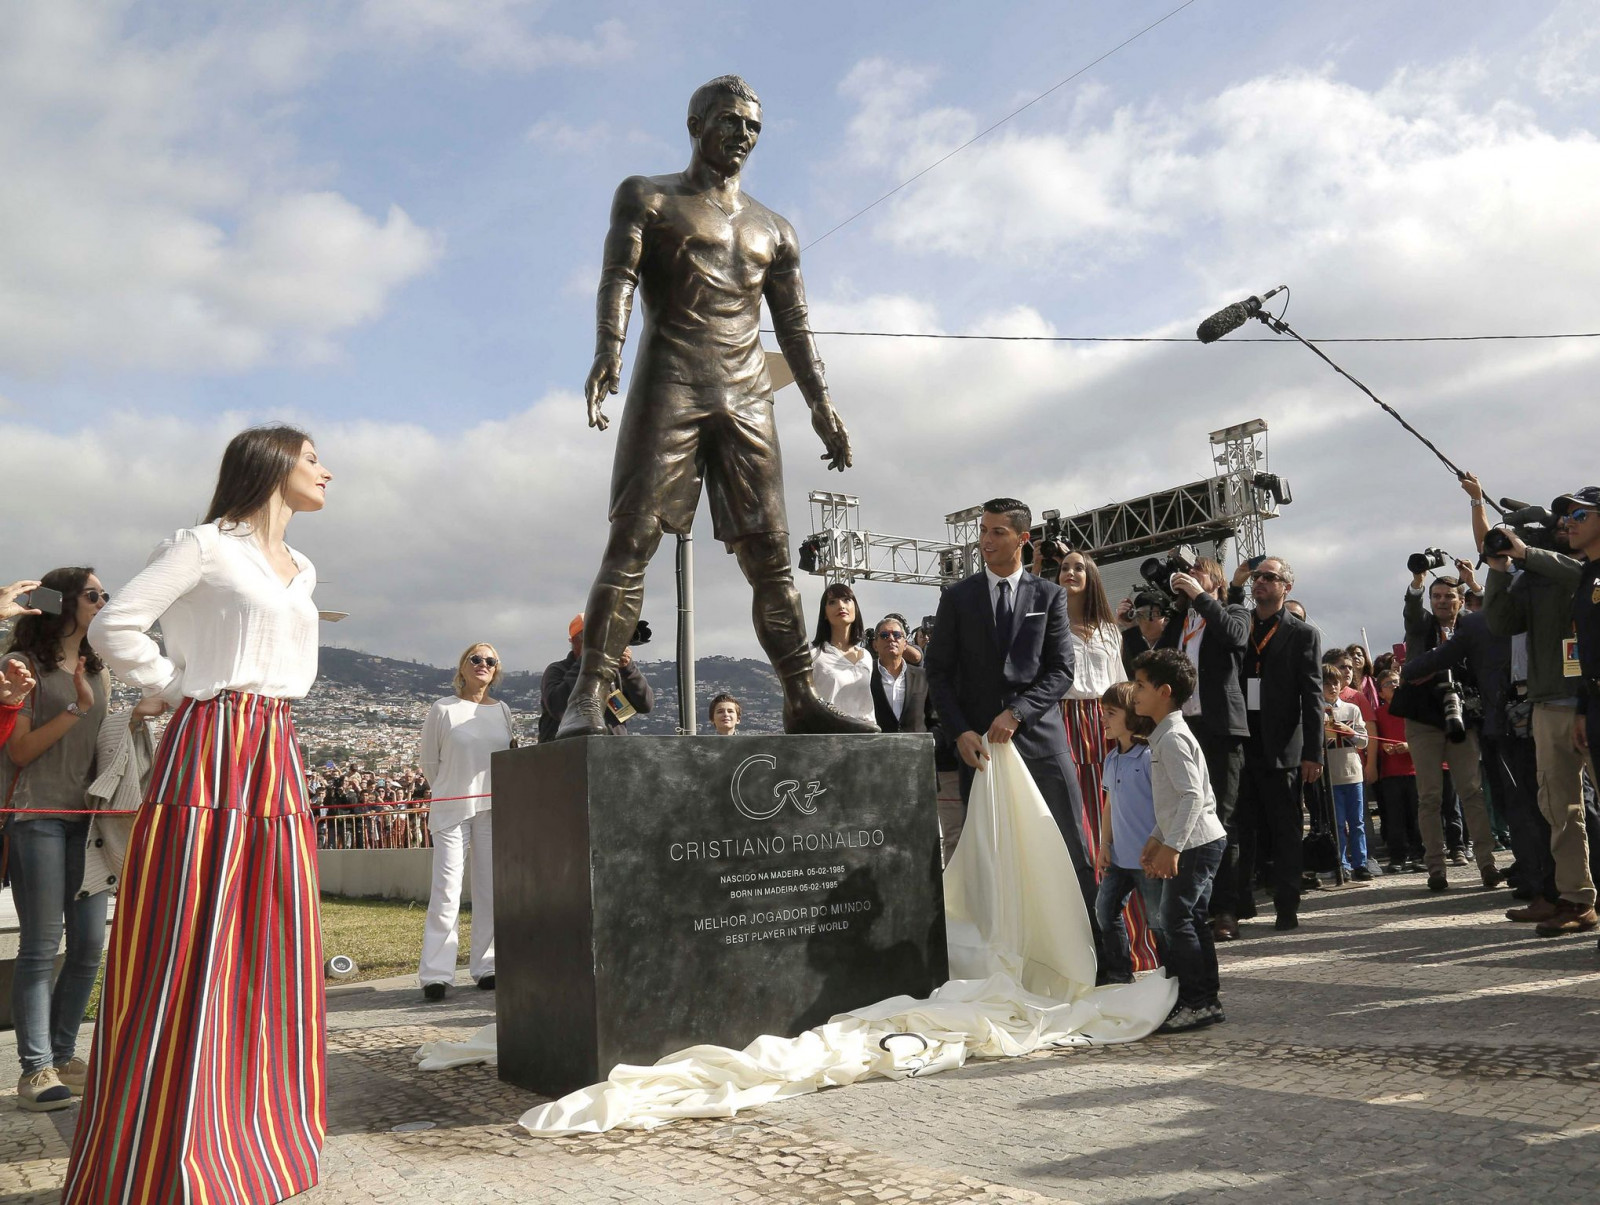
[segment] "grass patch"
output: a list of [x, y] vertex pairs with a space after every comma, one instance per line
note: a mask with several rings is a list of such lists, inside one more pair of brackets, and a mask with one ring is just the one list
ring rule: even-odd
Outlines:
[[[367, 898], [322, 897], [321, 905], [324, 957], [345, 953], [356, 961], [358, 970], [351, 982], [414, 974], [418, 971], [427, 910], [426, 905], [408, 901]], [[460, 936], [458, 966], [466, 966], [471, 946], [471, 904], [462, 904], [459, 925]], [[85, 1016], [90, 1020], [97, 1019], [103, 978], [103, 961]]]
[[[410, 901], [324, 897], [321, 902], [324, 957], [343, 953], [353, 958], [359, 969], [354, 979], [359, 981], [403, 975], [415, 975], [419, 965], [427, 909], [426, 905]], [[470, 949], [471, 905], [461, 906], [458, 965], [466, 966]]]

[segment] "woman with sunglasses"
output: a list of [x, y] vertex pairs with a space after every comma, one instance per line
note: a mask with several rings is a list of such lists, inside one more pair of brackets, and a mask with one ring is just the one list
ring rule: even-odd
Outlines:
[[[94, 776], [98, 734], [107, 709], [109, 675], [85, 637], [90, 623], [110, 598], [90, 567], [52, 569], [39, 583], [63, 595], [59, 614], [22, 613], [17, 619], [5, 660], [21, 663], [37, 684], [25, 707], [20, 708], [0, 762], [0, 805], [20, 811], [9, 816], [9, 864], [19, 924], [18, 951], [12, 983], [12, 1008], [21, 1072], [18, 1107], [31, 1112], [67, 1108], [84, 1090], [86, 1064], [76, 1056], [77, 1035], [99, 966], [105, 938], [107, 893], [80, 897], [89, 820], [86, 791]], [[53, 986], [54, 960], [65, 932], [66, 960]]]
[[[83, 1106], [67, 1171], [63, 1205], [103, 1205], [125, 1201], [217, 1201], [251, 1205], [280, 1201], [316, 1185], [326, 1124], [326, 1038], [315, 820], [293, 722], [291, 701], [305, 697], [317, 675], [316, 568], [285, 541], [292, 516], [323, 509], [330, 476], [305, 432], [281, 425], [242, 431], [227, 444], [205, 522], [169, 537], [90, 627], [89, 640], [121, 680], [144, 691], [146, 707], [175, 706], [156, 753], [146, 800], [136, 815], [126, 854]], [[159, 621], [162, 645], [147, 633]]]
[[495, 648], [485, 642], [469, 646], [459, 658], [452, 695], [437, 700], [426, 717], [421, 738], [421, 763], [439, 802], [430, 804], [428, 821], [433, 844], [433, 876], [418, 977], [426, 1000], [441, 1001], [455, 978], [458, 949], [458, 925], [463, 877], [469, 858], [473, 916], [469, 972], [480, 989], [493, 990], [495, 981], [492, 863], [491, 758], [493, 753], [513, 746], [512, 714], [505, 703], [490, 697], [489, 691], [501, 681], [502, 665]]

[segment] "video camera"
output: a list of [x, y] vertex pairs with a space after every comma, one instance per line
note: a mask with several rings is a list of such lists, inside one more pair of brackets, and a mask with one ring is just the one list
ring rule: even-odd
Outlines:
[[1169, 598], [1176, 597], [1171, 585], [1171, 578], [1178, 573], [1192, 574], [1200, 554], [1194, 546], [1182, 545], [1171, 549], [1165, 557], [1151, 557], [1142, 562], [1139, 570], [1141, 577], [1153, 587]]
[[1506, 555], [1510, 548], [1509, 536], [1512, 531], [1526, 546], [1554, 550], [1557, 519], [1548, 508], [1533, 505], [1509, 498], [1502, 498], [1499, 503], [1504, 514], [1501, 525], [1491, 529], [1484, 538], [1482, 552], [1484, 558]]
[[[1055, 582], [1059, 576], [1061, 564], [1067, 554], [1072, 550], [1063, 538], [1065, 527], [1058, 510], [1049, 510], [1042, 513], [1042, 522], [1037, 529], [1037, 538], [1024, 548], [1024, 561], [1036, 575], [1050, 582]], [[1031, 563], [1035, 560], [1039, 561], [1036, 567]], [[1036, 558], [1033, 549], [1036, 544], [1037, 550]]]

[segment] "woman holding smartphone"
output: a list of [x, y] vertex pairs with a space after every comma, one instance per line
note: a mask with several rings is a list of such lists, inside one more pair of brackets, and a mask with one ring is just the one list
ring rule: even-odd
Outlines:
[[[19, 1108], [41, 1112], [65, 1108], [84, 1091], [86, 1065], [76, 1054], [77, 1035], [99, 966], [105, 937], [107, 896], [104, 892], [80, 898], [89, 821], [86, 791], [94, 776], [98, 733], [107, 711], [109, 676], [85, 637], [91, 622], [109, 598], [91, 567], [59, 568], [44, 575], [40, 586], [61, 595], [58, 614], [29, 612], [19, 615], [4, 660], [21, 663], [37, 684], [26, 706], [19, 708], [0, 763], [0, 801], [19, 812], [9, 817], [10, 869], [19, 924], [18, 950], [12, 985], [12, 1007], [21, 1073], [17, 1090]], [[65, 934], [66, 956], [59, 979], [55, 979], [53, 962]]]
[[[146, 567], [91, 624], [90, 641], [121, 679], [144, 690], [147, 704], [176, 707], [156, 755], [148, 796], [134, 823], [126, 858], [84, 1102], [62, 1197], [66, 1205], [103, 1205], [130, 1200], [274, 1203], [315, 1185], [326, 1124], [325, 1013], [314, 820], [291, 716], [291, 700], [305, 696], [316, 676], [318, 624], [314, 566], [284, 541], [294, 514], [322, 509], [330, 477], [308, 436], [288, 426], [243, 431], [228, 444], [205, 522], [162, 542]], [[159, 619], [166, 652], [146, 632]]]

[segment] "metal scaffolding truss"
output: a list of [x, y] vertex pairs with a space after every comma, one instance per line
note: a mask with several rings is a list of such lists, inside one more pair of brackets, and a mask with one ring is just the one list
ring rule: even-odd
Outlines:
[[[1290, 500], [1287, 485], [1267, 471], [1267, 423], [1258, 419], [1210, 433], [1215, 476], [1066, 517], [1046, 510], [1032, 532], [1037, 541], [1059, 525], [1060, 538], [1071, 547], [1090, 553], [1102, 566], [1162, 552], [1181, 544], [1211, 544], [1220, 558], [1229, 539], [1236, 540], [1240, 558], [1264, 553], [1263, 521], [1277, 516], [1280, 503]], [[875, 533], [861, 528], [857, 496], [816, 490], [810, 494], [812, 533], [801, 545], [801, 568], [835, 582], [852, 582], [859, 579], [942, 586], [959, 580], [978, 568], [977, 534], [982, 507], [972, 507], [946, 515], [947, 539], [938, 541]]]

